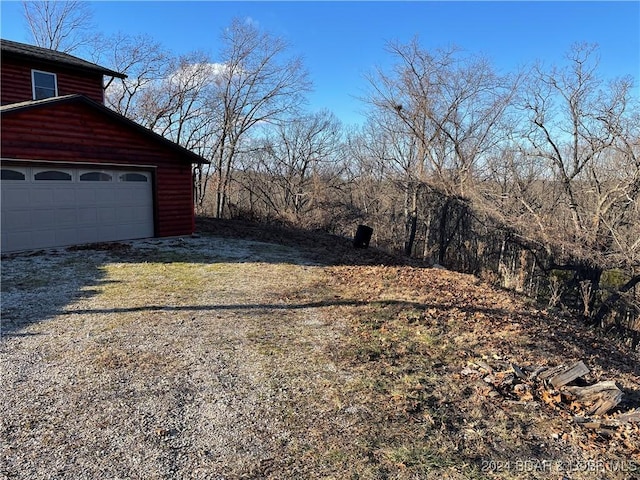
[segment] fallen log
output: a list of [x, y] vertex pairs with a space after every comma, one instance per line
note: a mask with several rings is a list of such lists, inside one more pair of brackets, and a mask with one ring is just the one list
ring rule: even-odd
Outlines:
[[572, 400], [576, 401], [586, 406], [589, 415], [603, 415], [619, 404], [623, 397], [623, 393], [617, 386], [614, 381], [606, 381], [585, 387], [564, 387], [563, 392], [569, 393]]

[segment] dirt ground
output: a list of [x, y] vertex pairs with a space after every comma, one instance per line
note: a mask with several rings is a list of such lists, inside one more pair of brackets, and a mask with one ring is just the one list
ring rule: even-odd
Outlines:
[[637, 354], [581, 328], [574, 321], [536, 308], [510, 293], [493, 289], [470, 276], [416, 265], [375, 250], [354, 250], [347, 239], [285, 229], [209, 221], [201, 224], [198, 238], [160, 239], [18, 254], [2, 258], [2, 402], [0, 406], [3, 478], [76, 479], [407, 478], [640, 478], [640, 445], [635, 424], [596, 435], [571, 421], [576, 411], [535, 396], [524, 399], [487, 392], [476, 364], [514, 362], [524, 367], [582, 360], [591, 367], [590, 380], [615, 379], [626, 394], [619, 411], [632, 411], [640, 405]]

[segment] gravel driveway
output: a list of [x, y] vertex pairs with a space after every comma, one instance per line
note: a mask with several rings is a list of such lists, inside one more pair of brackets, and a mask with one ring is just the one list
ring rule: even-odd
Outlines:
[[332, 475], [331, 466], [305, 460], [328, 435], [339, 436], [339, 427], [356, 417], [359, 409], [345, 404], [338, 387], [349, 377], [333, 360], [341, 332], [326, 306], [332, 294], [321, 287], [322, 268], [304, 261], [296, 250], [259, 242], [204, 237], [140, 241], [94, 249], [54, 250], [2, 258], [2, 341], [0, 349], [2, 369], [2, 477], [32, 479], [287, 478]]

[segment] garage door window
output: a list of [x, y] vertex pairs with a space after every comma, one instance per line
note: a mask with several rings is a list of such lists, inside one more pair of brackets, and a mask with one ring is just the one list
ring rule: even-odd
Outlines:
[[80, 174], [79, 181], [100, 182], [109, 182], [113, 180], [112, 175], [104, 172], [94, 171], [92, 172], [88, 172]]
[[35, 173], [34, 178], [37, 181], [72, 181], [72, 176], [70, 172], [59, 170], [47, 170]]
[[22, 181], [26, 181], [26, 176], [24, 172], [16, 169], [1, 168], [0, 178], [1, 180]]
[[144, 174], [138, 173], [125, 173], [120, 175], [120, 181], [125, 182], [146, 182], [148, 181], [148, 177]]

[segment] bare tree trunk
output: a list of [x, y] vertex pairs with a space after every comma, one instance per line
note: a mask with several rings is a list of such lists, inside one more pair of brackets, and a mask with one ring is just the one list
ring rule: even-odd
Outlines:
[[412, 255], [415, 239], [417, 227], [417, 216], [418, 218], [417, 210], [418, 186], [416, 185], [413, 189], [412, 196], [412, 200], [411, 211], [408, 215], [407, 222], [407, 238], [405, 242], [404, 254], [408, 256]]
[[423, 252], [423, 261], [426, 261], [428, 256], [430, 255], [429, 250], [430, 229], [432, 213], [431, 209], [428, 209], [427, 217], [424, 222], [425, 231], [424, 235], [425, 235], [424, 241]]
[[447, 226], [449, 218], [450, 205], [451, 201], [448, 195], [442, 208], [439, 225], [439, 239], [438, 262], [440, 265], [444, 265], [445, 260], [446, 256], [446, 251], [448, 246], [447, 235]]
[[617, 301], [621, 298], [623, 294], [634, 288], [638, 284], [640, 283], [640, 274], [633, 277], [625, 284], [612, 294], [602, 303], [590, 322], [593, 325], [601, 325], [606, 316], [607, 316]]

